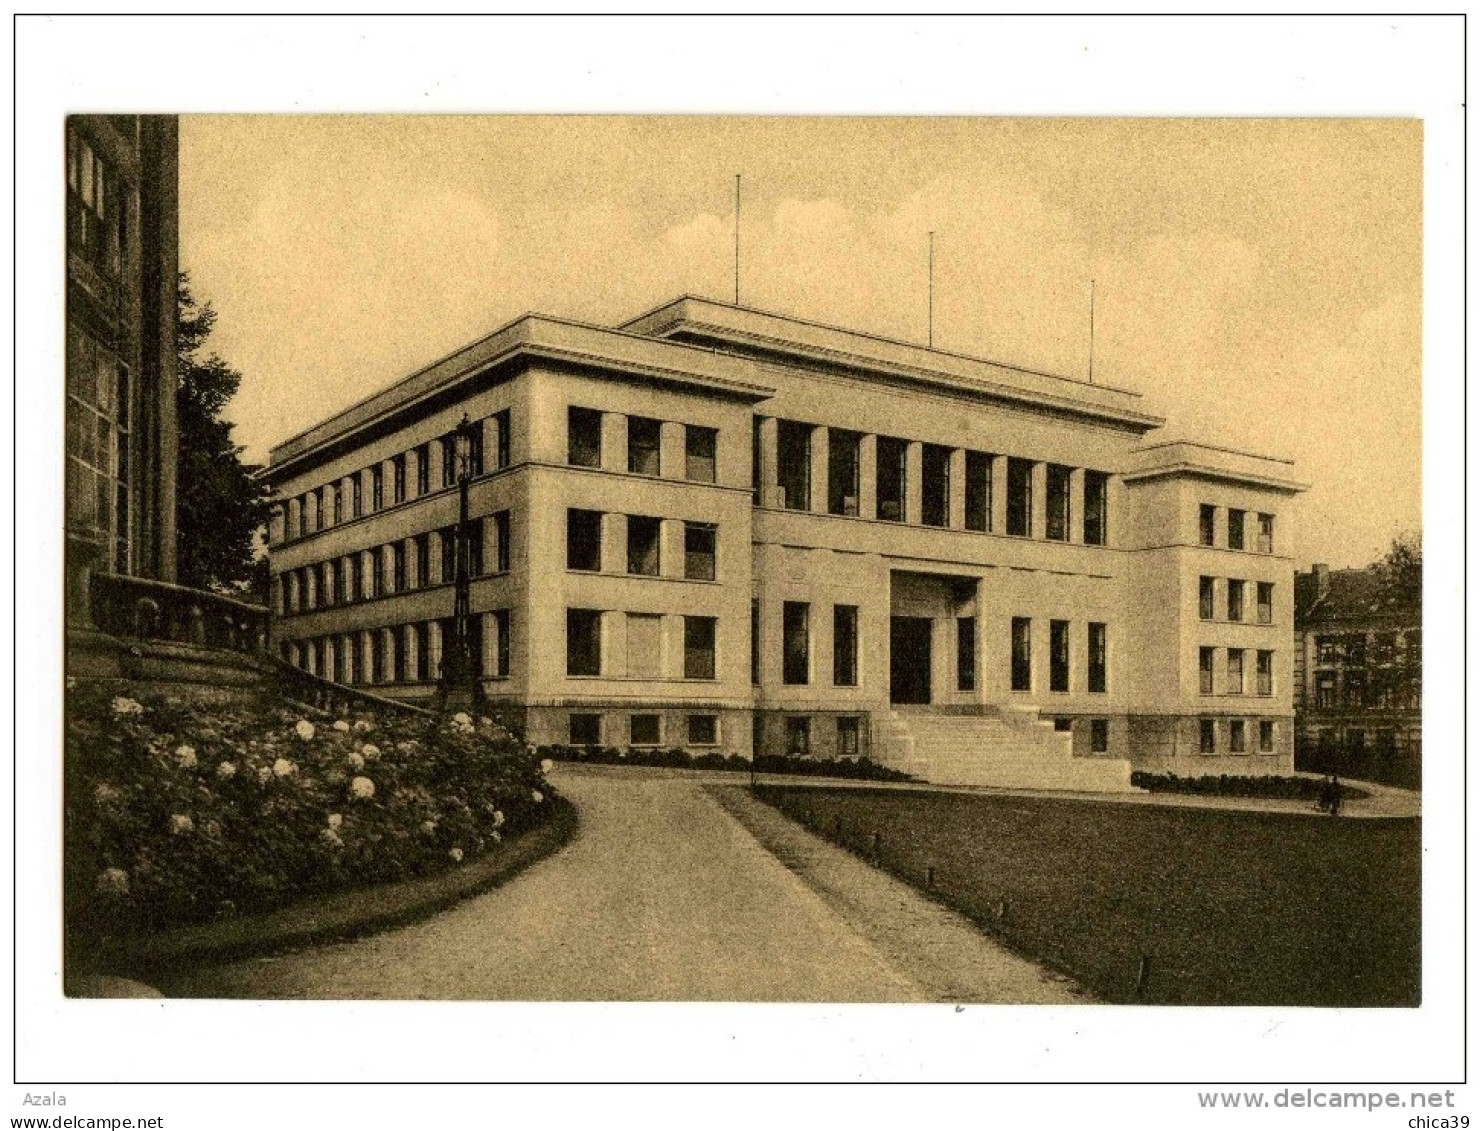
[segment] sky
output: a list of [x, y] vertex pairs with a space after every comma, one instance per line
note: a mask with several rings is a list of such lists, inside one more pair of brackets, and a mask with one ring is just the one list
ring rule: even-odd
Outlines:
[[734, 174], [742, 173], [741, 304], [921, 343], [927, 337], [929, 232], [935, 232], [934, 341], [941, 348], [1073, 377], [1089, 375], [1090, 280], [1095, 280], [1094, 380], [1132, 389], [1168, 424], [1157, 439], [1186, 438], [1296, 460], [1295, 477], [1312, 487], [1297, 503], [1296, 563], [1362, 566], [1421, 521], [1421, 124], [1409, 119], [1222, 120], [914, 118], [256, 116], [189, 116], [181, 119], [181, 266], [219, 315], [211, 346], [244, 375], [228, 413], [249, 459], [263, 461], [270, 446], [527, 311], [612, 325], [684, 292], [730, 301], [734, 296]]

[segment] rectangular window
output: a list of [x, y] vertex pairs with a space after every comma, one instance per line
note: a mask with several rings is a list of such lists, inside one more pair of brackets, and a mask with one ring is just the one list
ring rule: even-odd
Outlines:
[[626, 674], [633, 678], [656, 678], [662, 676], [662, 616], [655, 614], [628, 613], [626, 617], [627, 637], [627, 661]]
[[1228, 512], [1228, 548], [1232, 550], [1243, 550], [1245, 546], [1245, 511], [1231, 508]]
[[695, 482], [712, 483], [717, 482], [717, 431], [712, 428], [690, 425], [685, 425], [685, 479]]
[[575, 466], [597, 468], [601, 467], [601, 435], [602, 413], [598, 410], [575, 407], [570, 407], [568, 413], [568, 464]]
[[806, 685], [810, 680], [809, 604], [800, 602], [785, 602], [783, 606], [783, 683], [790, 685]]
[[1212, 695], [1214, 691], [1214, 677], [1216, 649], [1212, 647], [1199, 647], [1199, 692], [1203, 695]]
[[1199, 749], [1201, 754], [1216, 754], [1216, 721], [1212, 719], [1199, 719]]
[[1261, 582], [1257, 584], [1256, 596], [1257, 600], [1256, 608], [1257, 624], [1271, 624], [1274, 584]]
[[715, 679], [716, 667], [716, 617], [684, 616], [684, 679]]
[[764, 505], [762, 475], [762, 421], [760, 417], [752, 416], [752, 502], [755, 507]]
[[628, 418], [628, 469], [630, 473], [657, 477], [661, 472], [661, 435], [662, 425], [659, 420], [634, 416]]
[[860, 753], [860, 719], [856, 716], [839, 716], [836, 720], [836, 747], [835, 756], [841, 758], [857, 758]]
[[1089, 545], [1106, 545], [1108, 541], [1108, 473], [1088, 470], [1084, 474], [1084, 503], [1083, 532], [1084, 542]]
[[1056, 717], [1053, 721], [1054, 730], [1057, 732], [1072, 732], [1072, 719], [1067, 717]]
[[1242, 622], [1244, 614], [1244, 581], [1230, 578], [1227, 582], [1227, 604], [1228, 620], [1232, 622]]
[[761, 671], [760, 630], [761, 625], [760, 604], [758, 600], [752, 599], [751, 605], [750, 628], [750, 672], [752, 685], [759, 686], [761, 682], [760, 675]]
[[495, 469], [507, 469], [511, 463], [511, 410], [505, 409], [494, 414], [493, 418], [496, 424], [497, 434], [495, 461]]
[[441, 583], [446, 584], [454, 583], [456, 578], [456, 545], [455, 528], [447, 527], [437, 531], [440, 543], [440, 563]]
[[404, 454], [399, 454], [392, 459], [393, 501], [396, 505], [402, 503], [406, 500], [406, 459]]
[[[484, 471], [484, 456], [483, 443], [484, 435], [481, 421], [474, 424], [468, 437], [468, 462], [467, 473], [470, 478], [481, 477]], [[456, 447], [454, 436], [454, 452]]]
[[1336, 676], [1334, 672], [1317, 672], [1315, 682], [1315, 706], [1320, 709], [1332, 709], [1337, 705], [1336, 688]]
[[660, 576], [660, 548], [661, 520], [654, 517], [628, 515], [627, 520], [627, 572], [634, 575]]
[[601, 716], [597, 714], [580, 713], [569, 715], [569, 743], [575, 746], [598, 746], [601, 742]]
[[431, 574], [430, 560], [431, 534], [423, 533], [413, 538], [415, 579], [417, 587], [424, 588], [434, 583]]
[[716, 715], [689, 715], [687, 719], [687, 745], [692, 746], [713, 746], [718, 744], [718, 720]]
[[401, 542], [397, 542], [392, 545], [392, 592], [403, 592], [406, 588], [406, 570], [407, 560], [405, 544]]
[[1256, 655], [1256, 691], [1259, 696], [1271, 696], [1273, 692], [1273, 651], [1259, 650]]
[[1236, 719], [1229, 722], [1229, 752], [1233, 754], [1243, 754], [1247, 752], [1246, 739], [1246, 725], [1244, 721]]
[[441, 455], [442, 475], [441, 487], [448, 488], [456, 485], [459, 471], [458, 464], [456, 439], [455, 435], [449, 434], [439, 439]]
[[1208, 504], [1201, 504], [1199, 511], [1199, 538], [1201, 545], [1211, 547], [1216, 545], [1216, 507]]
[[1214, 611], [1214, 578], [1204, 576], [1199, 578], [1199, 619], [1209, 621], [1213, 619]]
[[858, 516], [859, 510], [860, 445], [861, 437], [858, 433], [830, 427], [828, 434], [829, 465], [828, 470], [828, 512], [837, 515]]
[[1015, 691], [1031, 691], [1031, 618], [1013, 617], [1011, 623], [1011, 689]]
[[378, 512], [384, 507], [383, 465], [377, 464], [371, 468], [371, 479], [372, 483], [371, 494], [371, 506], [372, 512]]
[[956, 638], [957, 648], [956, 663], [957, 686], [959, 691], [967, 692], [974, 691], [976, 687], [976, 618], [971, 616], [956, 618]]
[[601, 512], [573, 509], [567, 509], [567, 570], [599, 571], [601, 567], [601, 538], [602, 516]]
[[416, 471], [416, 490], [418, 498], [427, 495], [431, 489], [430, 462], [430, 444], [423, 443], [414, 450]]
[[777, 481], [784, 493], [783, 504], [787, 510], [808, 510], [810, 506], [811, 440], [812, 426], [788, 420], [779, 420], [777, 426]]
[[1227, 680], [1224, 693], [1232, 695], [1239, 695], [1244, 693], [1244, 652], [1240, 649], [1229, 649], [1227, 656]]
[[360, 554], [356, 553], [349, 556], [345, 561], [345, 584], [347, 592], [347, 601], [357, 601], [362, 596], [361, 583], [361, 559]]
[[833, 683], [838, 686], [858, 686], [857, 650], [858, 646], [858, 607], [851, 605], [833, 605]]
[[1051, 540], [1067, 541], [1069, 537], [1070, 521], [1070, 497], [1071, 469], [1062, 465], [1049, 464], [1046, 470], [1046, 537]]
[[357, 473], [352, 478], [351, 482], [352, 504], [352, 513], [355, 518], [361, 517], [363, 513], [363, 486], [362, 475]]
[[1269, 554], [1273, 552], [1274, 532], [1274, 515], [1261, 513], [1258, 516], [1258, 523], [1257, 548], [1260, 553]]
[[630, 717], [630, 742], [631, 746], [658, 746], [661, 742], [661, 717], [656, 714], [635, 714]]
[[805, 757], [811, 753], [810, 733], [811, 718], [806, 716], [790, 716], [785, 719], [786, 733], [786, 748], [788, 756]]
[[571, 676], [596, 676], [601, 674], [601, 612], [597, 610], [581, 609], [567, 609], [567, 674]]
[[499, 573], [508, 573], [511, 567], [511, 512], [506, 509], [494, 513], [493, 518], [495, 526], [496, 547], [495, 570]]
[[1274, 753], [1274, 723], [1270, 720], [1260, 720], [1259, 725], [1259, 735], [1258, 740], [1260, 753]]
[[337, 525], [343, 522], [343, 504], [341, 486], [336, 482], [329, 488], [332, 512], [332, 523]]
[[372, 684], [380, 684], [386, 681], [386, 663], [384, 634], [378, 631], [371, 632], [370, 639], [371, 670], [370, 676]]
[[364, 579], [367, 598], [377, 598], [384, 592], [383, 559], [380, 547], [369, 550], [369, 558], [364, 571]]
[[922, 501], [921, 520], [924, 525], [943, 527], [949, 525], [950, 473], [951, 448], [926, 443], [922, 448]]
[[1009, 458], [1007, 462], [1007, 534], [1015, 536], [1030, 536], [1032, 532], [1032, 495], [1033, 491], [1032, 476], [1033, 462], [1024, 459]]
[[1104, 693], [1107, 689], [1107, 627], [1104, 623], [1090, 622], [1088, 626], [1088, 684], [1087, 688], [1090, 693]]
[[965, 527], [969, 530], [987, 532], [991, 530], [992, 456], [976, 451], [967, 451], [965, 459]]
[[1069, 622], [1061, 620], [1051, 620], [1050, 625], [1050, 691], [1067, 692], [1070, 687], [1070, 665]]
[[397, 626], [389, 630], [389, 636], [392, 660], [391, 667], [393, 681], [397, 683], [406, 682], [406, 664], [405, 633], [404, 628]]
[[685, 529], [685, 579], [713, 581], [716, 577], [717, 529], [714, 524], [687, 522], [683, 525]]
[[430, 639], [430, 622], [419, 622], [414, 627], [416, 652], [415, 669], [415, 677], [418, 682], [428, 682], [432, 679], [431, 670]]
[[1107, 718], [1090, 719], [1090, 747], [1091, 753], [1100, 754], [1108, 753], [1108, 722]]
[[907, 442], [893, 437], [879, 436], [876, 441], [876, 489], [877, 517], [882, 520], [893, 521], [904, 521], [906, 513], [907, 468], [906, 464]]

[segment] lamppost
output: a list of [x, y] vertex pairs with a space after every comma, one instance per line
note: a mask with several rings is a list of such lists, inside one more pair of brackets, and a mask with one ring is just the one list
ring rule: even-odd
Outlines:
[[451, 641], [444, 641], [440, 695], [443, 712], [467, 710], [482, 703], [482, 688], [477, 676], [471, 649], [470, 624], [470, 568], [471, 548], [469, 542], [469, 490], [472, 473], [473, 426], [465, 413], [454, 432], [454, 455], [459, 495], [459, 516], [454, 535], [454, 601]]

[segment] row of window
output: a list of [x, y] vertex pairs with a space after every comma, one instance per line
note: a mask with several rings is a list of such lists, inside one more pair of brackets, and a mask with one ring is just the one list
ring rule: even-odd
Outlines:
[[[1245, 668], [1246, 650], [1229, 647], [1226, 651], [1225, 679], [1220, 693], [1228, 695], [1245, 695]], [[1256, 650], [1256, 661], [1254, 694], [1260, 696], [1272, 696], [1274, 692], [1274, 652], [1266, 650]], [[1212, 647], [1200, 647], [1199, 652], [1199, 690], [1202, 695], [1216, 694], [1215, 681], [1216, 655], [1219, 649]]]
[[1316, 662], [1320, 664], [1344, 664], [1349, 667], [1381, 666], [1406, 662], [1414, 664], [1421, 662], [1422, 648], [1421, 629], [1411, 629], [1404, 632], [1395, 630], [1374, 632], [1370, 635], [1364, 632], [1315, 636]]
[[[1102, 718], [1093, 718], [1088, 720], [1090, 752], [1097, 754], [1107, 753], [1109, 748], [1109, 720]], [[1072, 730], [1072, 720], [1068, 718], [1054, 718], [1054, 725], [1056, 731], [1066, 732]]]
[[[602, 537], [603, 523], [618, 523], [626, 528], [626, 573], [634, 575], [660, 577], [663, 573], [662, 550], [662, 526], [666, 520], [652, 516], [625, 515], [571, 508], [567, 512], [566, 565], [569, 570], [600, 572], [603, 568]], [[683, 578], [710, 581], [716, 580], [717, 526], [711, 523], [683, 521], [684, 541]], [[605, 563], [611, 569], [616, 563]]]
[[[675, 469], [663, 467], [661, 440], [663, 420], [628, 415], [626, 465], [629, 473], [655, 477], [674, 476]], [[567, 461], [571, 466], [598, 468], [603, 466], [602, 410], [572, 406], [568, 410], [568, 434]], [[682, 478], [695, 482], [716, 483], [717, 429], [683, 423], [684, 437], [684, 464]]]
[[[1251, 549], [1264, 554], [1273, 554], [1275, 515], [1256, 512], [1256, 524], [1252, 546], [1248, 544], [1248, 511], [1228, 507], [1226, 517], [1226, 539], [1222, 547], [1233, 551]], [[1219, 525], [1217, 519], [1218, 506], [1202, 503], [1199, 515], [1199, 532], [1200, 542], [1203, 546], [1214, 547], [1218, 545], [1217, 534]]]
[[[786, 509], [802, 511], [822, 510], [835, 515], [858, 516], [864, 433], [781, 419], [776, 421], [776, 484], [763, 484], [762, 418], [755, 417], [753, 435], [753, 489], [755, 505], [766, 505], [766, 487], [775, 487], [777, 503]], [[909, 440], [883, 435], [875, 436], [875, 517], [903, 523], [907, 518]], [[954, 524], [950, 512], [952, 447], [921, 443], [920, 523], [943, 528]], [[978, 532], [993, 532], [992, 491], [993, 467], [1003, 462], [1003, 457], [967, 449], [961, 461], [964, 478], [962, 528]], [[1033, 461], [1010, 456], [1005, 459], [1006, 489], [1005, 533], [1016, 536], [1033, 536]], [[1056, 464], [1046, 464], [1045, 538], [1069, 542], [1072, 528], [1071, 486], [1074, 468]], [[1081, 522], [1082, 541], [1092, 545], [1105, 545], [1108, 534], [1108, 473], [1085, 469]], [[821, 428], [826, 432], [827, 500], [812, 498], [814, 434]]]
[[[446, 619], [416, 622], [380, 629], [280, 642], [280, 655], [287, 662], [322, 678], [346, 685], [371, 685], [436, 682], [441, 676], [442, 659], [453, 638], [453, 619]], [[469, 617], [469, 650], [476, 678], [508, 678], [510, 670], [514, 618], [511, 609], [500, 609]], [[493, 645], [486, 673], [484, 650], [485, 631]]]
[[[280, 614], [292, 614], [450, 583], [456, 580], [456, 526], [450, 526], [402, 540], [279, 574], [277, 601]], [[493, 573], [508, 572], [510, 565], [511, 516], [507, 509], [483, 518], [469, 520], [466, 544], [468, 577], [482, 576], [491, 564]], [[494, 537], [491, 562], [484, 556], [485, 536], [491, 531]]]
[[[1011, 623], [1011, 690], [1016, 691], [1033, 691], [1033, 622], [1031, 618], [1013, 617]], [[1051, 619], [1049, 623], [1049, 691], [1054, 692], [1069, 692], [1071, 683], [1070, 621]], [[1087, 690], [1093, 694], [1107, 691], [1107, 625], [1089, 621], [1087, 628]]]
[[1314, 676], [1314, 705], [1318, 710], [1355, 709], [1386, 710], [1415, 710], [1421, 707], [1421, 682], [1416, 669], [1379, 668], [1375, 670], [1348, 669], [1343, 672], [1317, 671]]
[[[1246, 591], [1248, 582], [1237, 579], [1225, 579], [1226, 619], [1230, 622], [1243, 622], [1246, 617]], [[1214, 620], [1217, 606], [1216, 591], [1219, 579], [1203, 575], [1199, 580], [1199, 619], [1206, 621]], [[1258, 582], [1256, 586], [1255, 624], [1271, 624], [1274, 595], [1274, 583]]]
[[[1205, 718], [1199, 720], [1199, 751], [1203, 754], [1250, 754], [1250, 720], [1237, 719], [1225, 720]], [[1253, 729], [1257, 740], [1256, 752], [1262, 754], [1275, 754], [1275, 723], [1271, 720], [1255, 720]]]
[[[348, 476], [348, 490], [341, 479], [298, 495], [288, 502], [284, 538], [292, 539], [347, 521], [456, 485], [459, 474], [455, 431], [392, 457], [389, 486], [383, 461]], [[493, 471], [509, 467], [511, 412], [505, 409], [489, 418], [497, 435], [492, 464]], [[472, 427], [464, 473], [473, 479], [485, 473], [483, 420]], [[433, 462], [434, 451], [441, 468], [434, 481]], [[369, 478], [368, 510], [365, 495], [365, 477]]]
[[[566, 669], [569, 676], [600, 676], [604, 674], [602, 638], [603, 617], [624, 615], [627, 638], [626, 676], [641, 678], [662, 678], [662, 616], [658, 614], [624, 613], [569, 607], [566, 616]], [[712, 616], [682, 616], [683, 626], [683, 679], [712, 680], [716, 678], [717, 619]]]
[[129, 368], [109, 349], [75, 323], [69, 323], [67, 344], [66, 469], [67, 513], [69, 525], [88, 529], [106, 548], [106, 560], [116, 572], [129, 572], [130, 518], [129, 497], [131, 380]]
[[[656, 747], [671, 743], [688, 747], [718, 746], [721, 740], [718, 716], [711, 714], [691, 714], [684, 717], [684, 733], [681, 739], [675, 734], [665, 734], [664, 716], [654, 713], [634, 713], [626, 716], [625, 734], [611, 736], [611, 745], [623, 744], [634, 747]], [[570, 745], [592, 747], [606, 744], [603, 734], [603, 716], [595, 713], [579, 712], [570, 714], [567, 722]]]
[[66, 136], [67, 184], [67, 247], [95, 269], [110, 276], [116, 276], [121, 273], [128, 232], [128, 186], [92, 147], [87, 137], [69, 127]]

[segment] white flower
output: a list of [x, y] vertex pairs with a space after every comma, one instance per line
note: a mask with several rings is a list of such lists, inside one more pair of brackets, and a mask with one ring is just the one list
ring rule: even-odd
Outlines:
[[539, 790], [534, 790], [531, 795], [534, 803], [538, 804], [543, 802], [544, 798], [543, 794]]
[[361, 719], [354, 722], [353, 729], [358, 732], [370, 732], [373, 728], [373, 724], [367, 720]]
[[66, 679], [66, 689], [71, 690], [75, 689], [77, 682], [75, 677], [68, 676]]
[[272, 773], [279, 778], [285, 778], [295, 773], [297, 769], [296, 764], [285, 758], [277, 758], [272, 767]]
[[437, 826], [436, 822], [430, 819], [422, 822], [420, 827], [424, 834], [431, 835], [435, 833]]
[[487, 717], [479, 717], [479, 724], [485, 727], [493, 727], [493, 720]]
[[127, 872], [122, 869], [114, 867], [109, 867], [99, 874], [96, 881], [96, 890], [100, 893], [107, 895], [121, 896], [129, 894], [129, 877]]
[[542, 774], [549, 774], [554, 767], [554, 763], [551, 759], [545, 758], [540, 763], [540, 769]]
[[118, 800], [122, 793], [116, 788], [106, 783], [99, 783], [94, 790], [94, 798], [96, 803], [102, 805]]
[[349, 723], [345, 720], [337, 720], [333, 725], [333, 729], [340, 732], [347, 732], [351, 729]]
[[273, 769], [265, 766], [258, 769], [257, 774], [259, 782], [264, 784], [270, 782], [273, 777]]
[[374, 782], [367, 777], [357, 776], [351, 782], [351, 790], [352, 796], [358, 799], [368, 799], [374, 796], [375, 790]]
[[472, 723], [471, 717], [465, 712], [458, 712], [452, 716], [451, 722], [458, 726], [470, 726]]
[[195, 827], [191, 817], [183, 814], [173, 814], [170, 819], [170, 830], [172, 835], [182, 835], [192, 833]]
[[214, 820], [210, 820], [204, 826], [203, 831], [208, 838], [218, 838], [221, 834], [221, 828], [220, 823]]
[[454, 862], [461, 862], [464, 855], [463, 850], [459, 847], [454, 847], [449, 850], [449, 855]]
[[493, 823], [495, 828], [499, 828], [503, 826], [505, 822], [505, 816], [501, 810], [496, 810], [493, 815]]
[[217, 768], [217, 776], [223, 779], [230, 779], [236, 775], [238, 768], [235, 763], [228, 761], [221, 761]]
[[347, 757], [347, 761], [354, 770], [360, 770], [364, 768], [365, 760], [361, 754], [352, 750]]
[[175, 758], [178, 765], [185, 769], [193, 769], [198, 764], [195, 749], [188, 745], [181, 745], [175, 751]]
[[315, 729], [314, 725], [306, 720], [300, 719], [295, 725], [294, 729], [297, 734], [302, 740], [307, 741], [312, 740], [315, 734]]
[[491, 839], [496, 843], [501, 842], [502, 836], [497, 830], [489, 832]]
[[526, 751], [528, 755], [532, 757], [538, 755], [538, 748], [536, 744], [532, 743], [526, 743]]
[[378, 757], [380, 753], [379, 749], [376, 745], [367, 743], [361, 747], [360, 752], [366, 760]]
[[120, 696], [113, 699], [111, 705], [113, 713], [118, 716], [141, 715], [145, 712], [143, 706], [135, 700]]
[[332, 847], [343, 847], [343, 840], [333, 828], [325, 828], [320, 831], [319, 836], [321, 840]]
[[326, 821], [328, 828], [333, 830], [337, 830], [342, 826], [343, 820], [342, 815], [337, 813], [332, 813], [327, 816]]

